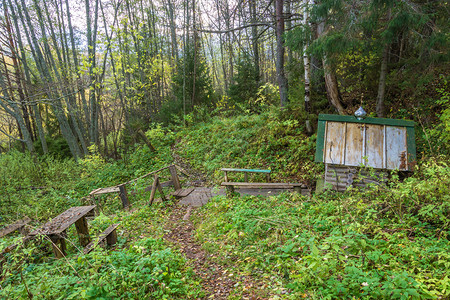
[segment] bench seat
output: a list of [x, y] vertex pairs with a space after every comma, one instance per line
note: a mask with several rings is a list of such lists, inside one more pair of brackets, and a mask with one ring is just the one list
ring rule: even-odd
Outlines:
[[254, 182], [256, 183], [248, 182], [222, 182], [221, 185], [226, 187], [230, 186], [237, 187], [256, 188], [265, 189], [289, 189], [298, 187], [302, 188], [306, 188], [305, 184], [299, 183], [266, 183]]
[[226, 187], [227, 191], [227, 196], [231, 196], [234, 192], [234, 188], [240, 188], [263, 189], [293, 189], [303, 195], [302, 190], [308, 189], [306, 185], [302, 183], [275, 183], [267, 182], [269, 183], [254, 182], [256, 183], [250, 182], [222, 182], [221, 185]]
[[120, 224], [114, 224], [110, 226], [109, 226], [105, 231], [100, 234], [98, 238], [94, 239], [96, 240], [91, 242], [83, 249], [84, 254], [87, 254], [93, 250], [97, 245], [101, 243], [106, 239], [108, 245], [110, 246], [116, 243], [117, 242], [117, 238], [116, 229]]

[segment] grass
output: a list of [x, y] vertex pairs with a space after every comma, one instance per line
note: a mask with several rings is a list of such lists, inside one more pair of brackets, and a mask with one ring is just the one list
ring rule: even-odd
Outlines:
[[[450, 163], [447, 157], [429, 157], [420, 162], [415, 174], [401, 182], [394, 173], [388, 186], [338, 193], [328, 192], [307, 197], [285, 193], [274, 197], [247, 196], [228, 198], [218, 196], [193, 214], [197, 240], [216, 262], [221, 263], [237, 282], [230, 299], [240, 299], [257, 282], [261, 295], [272, 295], [274, 299], [325, 298], [398, 299], [450, 298], [450, 279], [447, 271], [450, 267], [450, 192]], [[0, 188], [4, 191], [0, 196], [0, 225], [10, 223], [26, 214], [34, 219], [34, 227], [72, 206], [88, 204], [86, 196], [93, 189], [118, 184], [173, 163], [171, 148], [174, 144], [177, 152], [195, 169], [203, 170], [215, 184], [222, 180], [221, 167], [270, 168], [276, 181], [302, 181], [311, 184], [322, 172], [321, 166], [312, 163], [316, 137], [306, 137], [296, 120], [283, 119], [275, 110], [258, 115], [218, 118], [186, 128], [176, 134], [158, 126], [146, 133], [158, 152], [153, 154], [147, 147], [138, 145], [119, 161], [106, 161], [93, 149], [91, 155], [80, 161], [35, 158], [16, 152], [0, 156]], [[146, 205], [149, 195], [143, 191], [152, 181], [146, 178], [127, 186], [133, 207], [131, 211], [122, 211], [119, 197], [113, 194], [100, 197], [97, 202], [102, 213], [89, 223], [91, 233], [99, 233], [114, 223], [120, 223], [118, 244], [112, 249], [98, 248], [87, 256], [80, 253], [73, 226], [69, 230], [68, 257], [63, 260], [53, 260], [48, 242], [32, 244], [8, 255], [2, 270], [3, 279], [0, 283], [0, 298], [30, 298], [63, 299], [119, 298], [194, 299], [204, 296], [200, 280], [181, 253], [163, 238], [173, 203], [155, 203], [151, 208]], [[20, 238], [12, 236], [0, 239], [0, 250]], [[254, 278], [251, 283], [239, 278]]]
[[[218, 256], [218, 260], [234, 266], [239, 274], [256, 276], [268, 283], [267, 289], [275, 291], [282, 299], [317, 298], [363, 298], [367, 299], [394, 298], [395, 299], [450, 297], [448, 270], [450, 263], [449, 229], [447, 225], [438, 232], [436, 227], [426, 222], [417, 220], [412, 215], [399, 220], [393, 211], [383, 212], [382, 201], [364, 200], [358, 192], [349, 192], [345, 194], [328, 193], [308, 198], [297, 195], [285, 194], [268, 198], [248, 196], [230, 198], [217, 197], [202, 208], [197, 218], [197, 236], [207, 250]], [[383, 193], [375, 190], [371, 194]]]

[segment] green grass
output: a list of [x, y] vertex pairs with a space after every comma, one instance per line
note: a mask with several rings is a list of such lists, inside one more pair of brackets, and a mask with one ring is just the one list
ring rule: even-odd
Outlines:
[[281, 298], [298, 299], [302, 297], [333, 299], [337, 298], [392, 299], [446, 298], [450, 296], [450, 279], [448, 273], [450, 266], [449, 188], [450, 184], [449, 165], [443, 161], [426, 164], [412, 178], [384, 189], [377, 188], [367, 191], [351, 191], [344, 193], [329, 192], [309, 198], [285, 193], [275, 197], [265, 197], [246, 196], [229, 198], [217, 197], [202, 208], [196, 220], [197, 236], [207, 250], [218, 256], [218, 260], [233, 265], [240, 274], [253, 275], [272, 284], [269, 289], [277, 292]]
[[[182, 131], [178, 134], [179, 142], [177, 146], [178, 153], [195, 168], [203, 171], [217, 184], [224, 178], [220, 168], [238, 168], [271, 169], [273, 180], [292, 180], [313, 183], [321, 167], [313, 163], [313, 158], [315, 146], [315, 136], [309, 137], [303, 134], [303, 126], [296, 120], [284, 120], [279, 115], [279, 111], [271, 111], [259, 115], [239, 116], [227, 118], [214, 117], [210, 122], [197, 124]], [[239, 175], [232, 175], [235, 180], [240, 180]], [[260, 175], [256, 180], [263, 180], [265, 175]]]
[[[197, 240], [215, 261], [223, 264], [237, 282], [230, 298], [239, 299], [257, 282], [260, 295], [273, 295], [275, 299], [322, 298], [326, 299], [345, 298], [377, 299], [450, 298], [450, 279], [447, 271], [450, 267], [450, 163], [447, 157], [429, 157], [421, 162], [414, 175], [402, 181], [393, 173], [389, 185], [361, 191], [351, 189], [345, 193], [328, 192], [308, 198], [285, 193], [274, 197], [217, 197], [194, 214]], [[0, 226], [27, 215], [34, 219], [32, 225], [37, 226], [72, 206], [89, 204], [88, 192], [96, 188], [113, 186], [173, 163], [171, 148], [175, 143], [176, 152], [196, 169], [204, 171], [212, 182], [219, 183], [223, 177], [220, 167], [272, 169], [274, 181], [300, 181], [312, 184], [323, 172], [322, 167], [313, 163], [315, 136], [305, 136], [301, 125], [296, 120], [283, 118], [277, 110], [256, 115], [218, 118], [182, 129], [176, 134], [158, 126], [146, 133], [158, 153], [151, 152], [146, 146], [137, 145], [118, 161], [104, 161], [93, 148], [91, 155], [79, 161], [32, 157], [16, 152], [0, 155]], [[114, 249], [98, 249], [87, 255], [81, 254], [73, 225], [68, 231], [68, 259], [54, 260], [48, 242], [32, 244], [8, 254], [2, 270], [4, 278], [0, 283], [0, 298], [28, 298], [28, 292], [36, 298], [57, 299], [123, 298], [194, 299], [203, 296], [201, 281], [193, 272], [188, 261], [163, 238], [173, 203], [156, 203], [151, 207], [146, 206], [149, 195], [143, 189], [151, 184], [152, 178], [145, 178], [127, 186], [133, 211], [123, 211], [117, 194], [103, 195], [96, 200], [102, 214], [90, 221], [90, 232], [95, 235], [115, 223], [120, 223], [118, 243]], [[0, 251], [20, 238], [16, 236], [0, 238]], [[242, 276], [253, 277], [253, 281], [240, 281]], [[233, 174], [233, 180], [243, 179]]]

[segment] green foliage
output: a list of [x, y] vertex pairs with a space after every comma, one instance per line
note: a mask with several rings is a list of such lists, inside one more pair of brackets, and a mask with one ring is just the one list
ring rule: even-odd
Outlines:
[[247, 54], [242, 56], [240, 60], [236, 66], [237, 72], [233, 77], [233, 82], [229, 88], [228, 94], [230, 98], [233, 103], [248, 103], [253, 102], [257, 94], [260, 83], [259, 82], [259, 75], [251, 57]]
[[[46, 141], [48, 149], [48, 154], [49, 154], [55, 157], [64, 159], [67, 158], [71, 158], [72, 156], [71, 152], [66, 140], [62, 137], [61, 136], [55, 137], [46, 136]], [[41, 155], [44, 155], [41, 142], [42, 141], [38, 140], [34, 142], [34, 146], [37, 153]]]
[[448, 161], [435, 161], [421, 165], [417, 173], [403, 182], [395, 182], [392, 187], [376, 188], [362, 191], [354, 190], [343, 193], [326, 193], [314, 196], [310, 199], [297, 195], [283, 194], [273, 197], [262, 197], [248, 196], [228, 198], [219, 196], [202, 208], [197, 220], [197, 235], [207, 249], [217, 255], [218, 259], [233, 264], [239, 274], [257, 274], [262, 278], [271, 278], [271, 290], [284, 294], [283, 299], [297, 299], [303, 297], [333, 299], [339, 298], [391, 299], [447, 298], [450, 294], [447, 270], [450, 265], [449, 246], [449, 190], [450, 182]]
[[171, 99], [163, 103], [159, 116], [160, 120], [166, 124], [173, 123], [173, 119], [183, 119], [183, 115], [192, 112], [197, 107], [201, 106], [212, 107], [215, 101], [214, 94], [208, 68], [205, 59], [201, 53], [198, 45], [191, 43], [184, 54], [179, 60], [177, 64], [177, 71], [172, 78], [173, 82], [173, 91], [175, 96], [175, 100]]
[[162, 239], [147, 238], [131, 244], [128, 248], [117, 251], [108, 252], [99, 249], [89, 254], [71, 258], [58, 260], [44, 264], [34, 263], [25, 263], [10, 273], [2, 283], [1, 296], [7, 298], [27, 298], [27, 293], [47, 299], [128, 299], [132, 298], [173, 299], [195, 298], [200, 290], [198, 285], [192, 279], [193, 274], [192, 270], [186, 268], [184, 259], [165, 245]]
[[303, 133], [303, 125], [295, 119], [284, 119], [276, 109], [259, 115], [253, 115], [225, 118], [214, 117], [210, 123], [200, 123], [181, 131], [178, 135], [180, 139], [178, 150], [181, 156], [185, 158], [193, 167], [203, 170], [217, 182], [221, 180], [223, 175], [219, 170], [224, 167], [249, 168], [271, 169], [275, 180], [291, 178], [308, 182], [315, 181], [317, 166], [312, 162], [315, 146], [315, 137], [306, 137]]
[[[147, 146], [141, 145], [130, 146], [131, 151], [123, 154], [123, 160], [108, 162], [101, 156], [95, 146], [89, 147], [91, 154], [76, 162], [71, 159], [59, 159], [52, 156], [40, 157], [35, 157], [15, 151], [0, 155], [0, 188], [4, 191], [0, 195], [0, 201], [5, 204], [0, 207], [1, 223], [15, 220], [27, 215], [36, 220], [46, 220], [71, 206], [86, 204], [82, 199], [88, 195], [93, 189], [112, 186], [122, 183], [173, 163], [169, 146], [174, 142], [175, 136], [171, 131], [164, 129], [159, 125], [156, 126], [145, 133], [156, 149], [156, 152], [150, 151]], [[116, 195], [100, 196], [98, 205], [109, 213], [120, 207], [120, 201]], [[150, 184], [146, 181], [140, 181], [129, 187], [130, 192], [139, 191], [132, 201], [139, 201], [143, 195], [142, 190]]]
[[449, 84], [447, 78], [441, 74], [440, 78], [441, 82], [436, 90], [438, 94], [439, 98], [435, 103], [441, 108], [441, 112], [439, 115], [439, 123], [432, 127], [427, 129], [424, 129], [425, 137], [430, 148], [430, 152], [436, 154], [441, 154], [450, 155], [450, 99]]

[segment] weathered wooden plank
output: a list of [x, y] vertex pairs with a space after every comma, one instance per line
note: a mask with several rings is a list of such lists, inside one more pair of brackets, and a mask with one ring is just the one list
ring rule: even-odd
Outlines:
[[387, 169], [392, 169], [407, 170], [407, 148], [406, 141], [407, 143], [406, 130], [404, 127], [400, 127], [386, 126], [386, 159]]
[[106, 239], [108, 245], [112, 245], [116, 243], [117, 241], [117, 235], [116, 231], [117, 227], [121, 224], [114, 224], [110, 226], [98, 236], [95, 240], [91, 242], [84, 248], [83, 253], [87, 254], [92, 251], [95, 247], [96, 246], [101, 243]]
[[364, 150], [363, 141], [364, 137], [365, 125], [363, 124], [349, 123], [344, 123], [346, 126], [345, 143], [346, 143], [343, 150], [345, 159], [343, 164], [347, 166], [360, 166], [363, 162]]
[[171, 193], [172, 196], [177, 197], [185, 197], [187, 196], [195, 190], [195, 188], [186, 188], [188, 189], [182, 189], [176, 190], [176, 191]]
[[128, 209], [130, 204], [128, 197], [127, 191], [125, 185], [120, 185], [119, 188], [119, 197], [121, 198], [122, 204], [124, 209]]
[[149, 203], [151, 206], [154, 200], [155, 195], [157, 187], [159, 183], [159, 178], [156, 174], [154, 177], [154, 180], [152, 186], [151, 193], [149, 201]]
[[171, 176], [171, 180], [173, 181], [173, 184], [175, 188], [175, 190], [177, 190], [181, 189], [181, 184], [178, 177], [176, 167], [173, 165], [169, 167], [169, 171]]
[[345, 123], [333, 122], [327, 122], [327, 129], [325, 145], [325, 163], [338, 164], [344, 164], [345, 142]]
[[243, 172], [260, 173], [271, 173], [271, 170], [267, 170], [251, 169], [242, 169], [226, 168], [222, 168], [221, 171], [228, 172]]
[[258, 183], [238, 182], [222, 182], [221, 185], [224, 186], [244, 187], [251, 188], [272, 189], [291, 189], [295, 187], [306, 187], [304, 184], [300, 183]]
[[120, 191], [119, 186], [114, 186], [112, 187], [102, 188], [95, 190], [90, 193], [90, 195], [97, 195], [111, 193], [119, 192]]
[[345, 191], [348, 186], [359, 187], [367, 187], [368, 184], [373, 183], [379, 185], [385, 183], [387, 176], [384, 171], [380, 171], [368, 170], [359, 168], [355, 168], [343, 166], [326, 165], [326, 169], [324, 178], [325, 180], [325, 187], [330, 187], [335, 190], [341, 191]]
[[33, 236], [38, 235], [56, 235], [60, 234], [66, 230], [70, 226], [76, 222], [76, 221], [92, 212], [95, 208], [95, 204], [91, 206], [84, 206], [72, 207], [67, 210], [56, 217], [52, 220], [48, 222], [41, 227], [31, 232], [29, 235]]
[[384, 126], [380, 125], [366, 125], [366, 151], [365, 155], [367, 158], [367, 166], [380, 169], [385, 168], [384, 164], [385, 160], [385, 143]]
[[22, 219], [21, 219], [10, 225], [9, 225], [1, 230], [0, 231], [0, 238], [5, 236], [9, 234], [15, 232], [13, 231], [19, 230], [25, 226], [27, 224], [31, 222], [31, 219], [27, 216], [26, 216]]
[[86, 246], [90, 241], [90, 237], [88, 228], [88, 224], [86, 219], [87, 218], [83, 217], [81, 218], [75, 222], [76, 229], [78, 234], [80, 243], [82, 246]]

